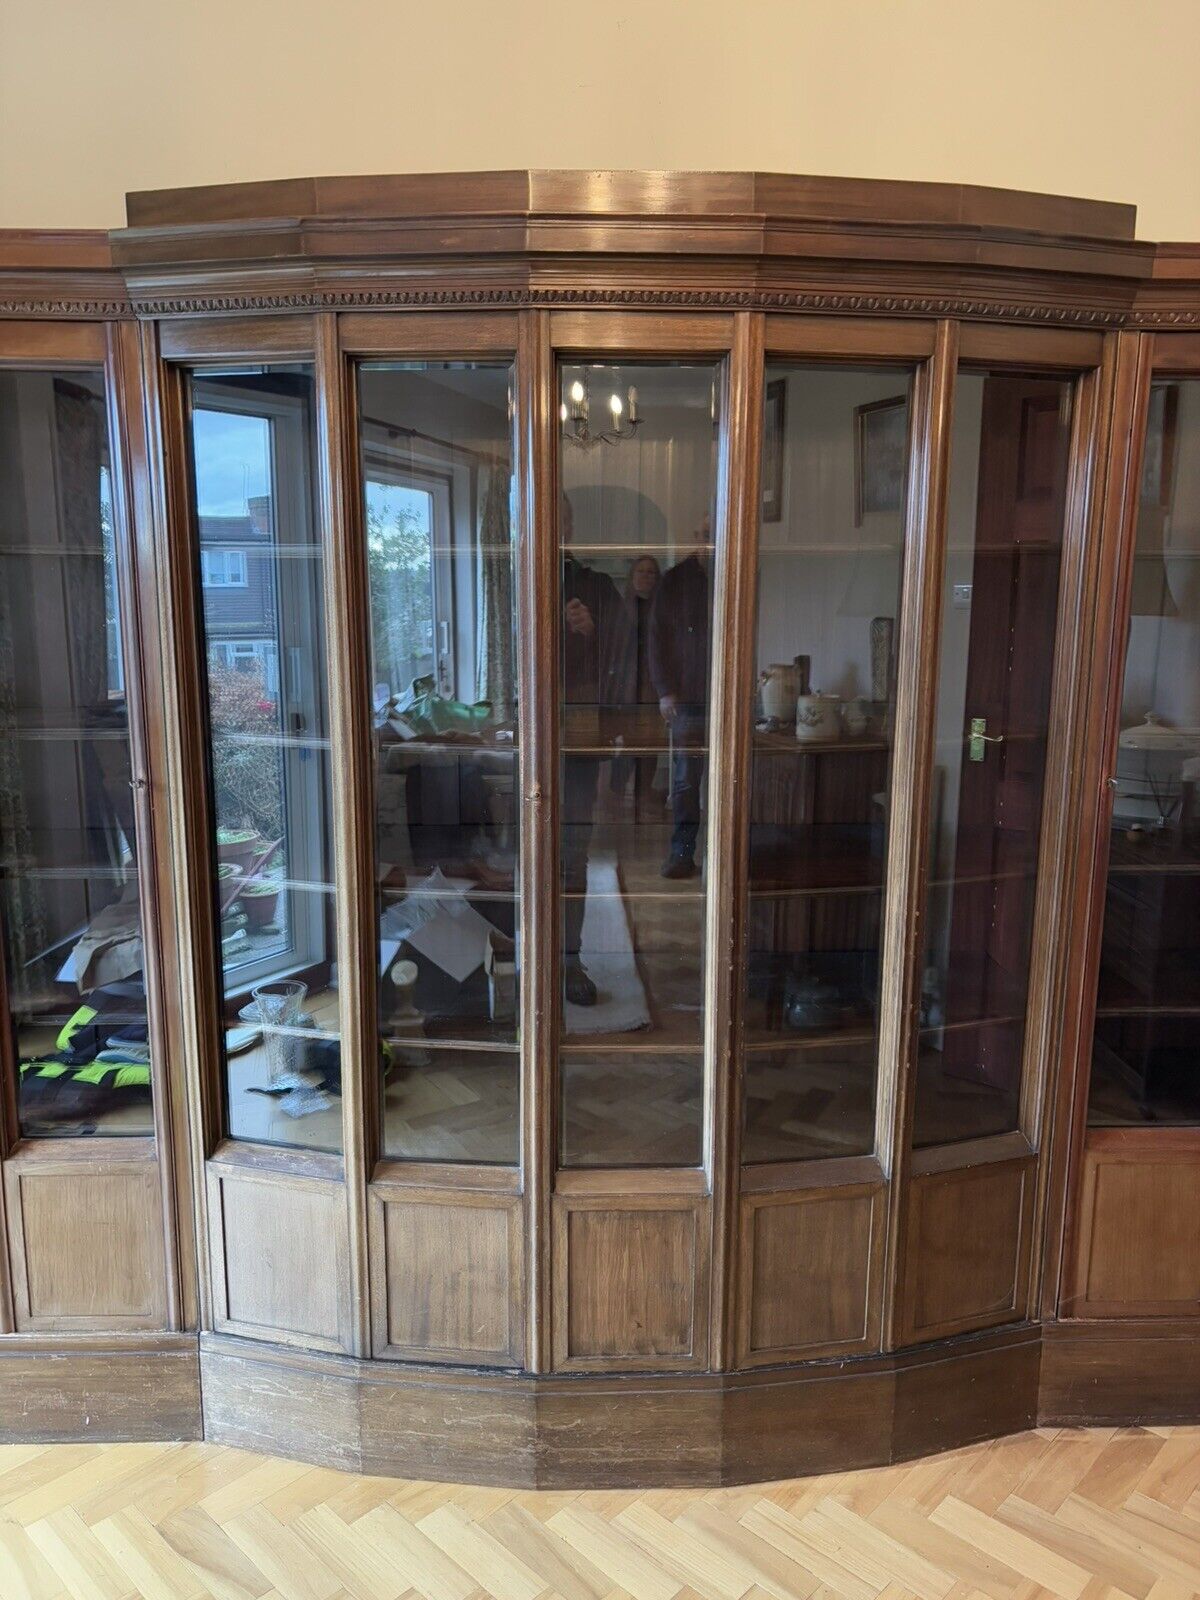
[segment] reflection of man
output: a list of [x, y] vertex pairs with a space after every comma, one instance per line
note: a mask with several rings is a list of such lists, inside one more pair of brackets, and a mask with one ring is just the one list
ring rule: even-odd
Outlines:
[[[573, 534], [573, 512], [565, 495], [560, 502], [560, 535], [563, 546], [563, 683], [565, 704], [597, 707], [613, 703], [613, 643], [622, 602], [609, 576], [578, 561], [568, 551]], [[586, 899], [588, 856], [601, 760], [597, 752], [574, 754], [566, 750], [563, 761], [561, 864], [563, 892], [564, 984], [567, 1001], [587, 1007], [596, 1003], [597, 992], [579, 957]]]
[[696, 873], [695, 851], [700, 825], [708, 685], [709, 628], [709, 580], [707, 567], [708, 519], [697, 534], [698, 548], [663, 574], [655, 597], [650, 634], [650, 671], [672, 739], [671, 800], [673, 828], [669, 854], [661, 868], [662, 877], [685, 880]]

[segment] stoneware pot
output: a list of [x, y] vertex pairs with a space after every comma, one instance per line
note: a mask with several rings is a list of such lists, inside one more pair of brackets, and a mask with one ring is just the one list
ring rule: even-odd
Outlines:
[[839, 701], [836, 696], [818, 693], [799, 695], [796, 702], [795, 719], [796, 739], [801, 742], [829, 742], [838, 740], [840, 736]]

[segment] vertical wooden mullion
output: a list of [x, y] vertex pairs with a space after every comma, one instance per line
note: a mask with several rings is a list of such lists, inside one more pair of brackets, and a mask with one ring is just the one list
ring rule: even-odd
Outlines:
[[370, 614], [358, 514], [352, 491], [358, 477], [349, 453], [355, 431], [347, 363], [340, 352], [336, 312], [315, 318], [315, 361], [318, 481], [323, 561], [331, 790], [343, 1125], [344, 1181], [349, 1253], [350, 1325], [342, 1334], [350, 1353], [365, 1358], [371, 1351], [367, 1191], [376, 1143], [379, 1090], [376, 977], [377, 919], [375, 893], [371, 704], [368, 627]]
[[165, 673], [159, 656], [160, 632], [155, 582], [153, 509], [140, 339], [137, 325], [128, 321], [109, 325], [106, 375], [113, 479], [115, 528], [136, 831], [144, 980], [151, 1051], [152, 1101], [163, 1215], [167, 1326], [173, 1330], [194, 1326], [198, 1317], [194, 1220], [178, 1006], [168, 1006], [166, 996], [180, 991], [175, 942], [167, 936], [176, 919], [163, 914], [171, 902], [169, 786], [165, 747]]
[[183, 374], [161, 363], [157, 325], [139, 325], [139, 349], [145, 442], [145, 524], [139, 535], [139, 565], [156, 583], [163, 750], [166, 792], [158, 838], [169, 840], [169, 900], [173, 913], [174, 1009], [169, 1039], [188, 1104], [195, 1237], [198, 1243], [198, 1313], [201, 1327], [213, 1327], [207, 1186], [203, 1180], [205, 1161], [223, 1134], [219, 1024], [221, 1012], [210, 860], [211, 823], [205, 745], [207, 724], [196, 586], [196, 532], [188, 488], [187, 414]]
[[1100, 374], [1094, 498], [1088, 515], [1081, 606], [1085, 621], [1070, 689], [1079, 706], [1073, 741], [1076, 782], [1071, 798], [1070, 878], [1062, 936], [1063, 1020], [1056, 1058], [1062, 1062], [1056, 1093], [1047, 1088], [1040, 1199], [1044, 1244], [1033, 1304], [1044, 1318], [1056, 1317], [1072, 1228], [1070, 1203], [1085, 1135], [1091, 1054], [1108, 859], [1107, 838], [1112, 801], [1108, 780], [1114, 757], [1125, 656], [1124, 644], [1131, 592], [1138, 503], [1151, 375], [1152, 336], [1126, 331], [1108, 337]]
[[746, 908], [745, 899], [754, 685], [754, 638], [764, 381], [764, 316], [747, 312], [736, 314], [729, 360], [718, 474], [715, 531], [720, 540], [714, 583], [709, 735], [707, 897], [704, 961], [705, 1029], [704, 1149], [712, 1208], [710, 1365], [717, 1370], [728, 1364], [734, 1343], [738, 1189], [742, 1100], [740, 1034]]
[[890, 1286], [883, 1315], [883, 1348], [895, 1346], [897, 1313], [904, 1291], [902, 1238], [913, 1112], [918, 1006], [924, 949], [929, 840], [929, 819], [935, 727], [954, 388], [957, 362], [958, 324], [943, 320], [938, 326], [932, 359], [918, 371], [913, 398], [896, 687], [880, 983], [880, 1025], [876, 1120], [877, 1153], [888, 1185], [883, 1284]]
[[556, 549], [557, 467], [554, 427], [554, 366], [548, 311], [534, 310], [520, 314], [516, 371], [516, 467], [518, 548], [518, 669], [522, 953], [520, 984], [521, 1048], [521, 1152], [526, 1223], [526, 1367], [533, 1372], [548, 1371], [551, 1361], [551, 1200], [557, 1145], [557, 1111], [555, 1046], [560, 986], [560, 940], [558, 928], [558, 786], [556, 764], [558, 714], [559, 586]]

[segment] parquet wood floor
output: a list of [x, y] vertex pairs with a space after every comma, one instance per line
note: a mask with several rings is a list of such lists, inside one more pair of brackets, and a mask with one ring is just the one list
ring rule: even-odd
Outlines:
[[353, 1476], [206, 1444], [10, 1446], [0, 1448], [0, 1600], [432, 1600], [950, 1600], [1185, 1600], [1200, 1593], [1200, 1427], [1114, 1430], [1041, 1430], [897, 1467], [718, 1491], [522, 1492]]

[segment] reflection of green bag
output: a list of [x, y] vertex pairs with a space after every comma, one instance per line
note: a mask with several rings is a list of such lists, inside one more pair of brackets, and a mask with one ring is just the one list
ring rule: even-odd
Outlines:
[[491, 717], [491, 704], [485, 700], [472, 705], [439, 696], [433, 675], [414, 679], [407, 691], [397, 697], [394, 703], [395, 713], [420, 737], [437, 737], [449, 734], [478, 735], [483, 733]]

